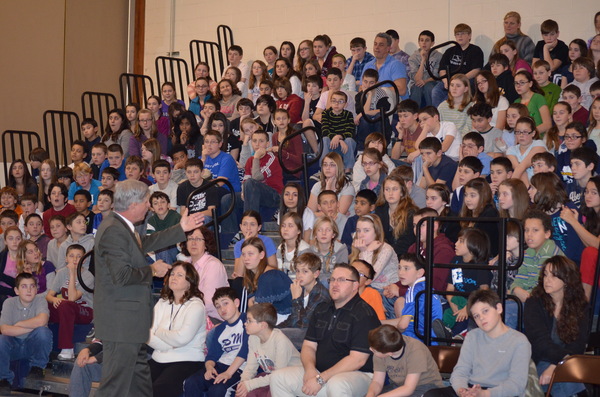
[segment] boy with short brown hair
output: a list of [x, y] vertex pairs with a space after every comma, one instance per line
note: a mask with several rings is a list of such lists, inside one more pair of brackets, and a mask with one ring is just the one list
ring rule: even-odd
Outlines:
[[[254, 393], [269, 392], [270, 375], [272, 371], [290, 366], [301, 366], [300, 353], [280, 329], [274, 329], [277, 321], [277, 311], [271, 303], [259, 303], [250, 307], [247, 311], [247, 317], [245, 328], [248, 335], [248, 359], [239, 383], [236, 389], [236, 396], [245, 397], [248, 392], [255, 391]], [[257, 378], [259, 366], [264, 375]]]

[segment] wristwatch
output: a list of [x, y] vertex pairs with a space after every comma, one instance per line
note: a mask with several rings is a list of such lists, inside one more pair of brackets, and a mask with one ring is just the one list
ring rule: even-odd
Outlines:
[[322, 375], [318, 374], [316, 375], [316, 379], [319, 385], [321, 386], [325, 385], [326, 382], [325, 381], [321, 376]]

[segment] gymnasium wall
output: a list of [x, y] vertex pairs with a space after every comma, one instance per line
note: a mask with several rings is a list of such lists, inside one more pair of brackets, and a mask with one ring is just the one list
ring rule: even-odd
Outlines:
[[[216, 27], [221, 24], [229, 25], [233, 29], [235, 44], [241, 45], [245, 51], [244, 60], [262, 59], [262, 50], [268, 45], [274, 45], [278, 48], [281, 41], [288, 40], [297, 45], [304, 39], [311, 39], [318, 34], [328, 33], [339, 52], [349, 56], [349, 42], [353, 37], [360, 36], [366, 39], [368, 47], [372, 46], [374, 34], [392, 28], [399, 32], [401, 47], [410, 54], [417, 48], [416, 42], [419, 32], [425, 29], [433, 30], [438, 44], [453, 38], [453, 27], [458, 23], [465, 22], [473, 28], [473, 42], [483, 48], [484, 53], [488, 54], [495, 41], [503, 35], [503, 17], [507, 11], [516, 10], [522, 15], [522, 30], [536, 41], [542, 38], [538, 27], [542, 21], [549, 18], [557, 20], [561, 30], [561, 38], [568, 43], [573, 38], [580, 37], [586, 40], [594, 34], [593, 15], [600, 10], [597, 0], [530, 0], [526, 1], [452, 0], [376, 0], [372, 1], [358, 0], [231, 0], [226, 2], [203, 0], [146, 0], [145, 73], [154, 77], [154, 58], [172, 51], [177, 51], [189, 62], [188, 42], [193, 39], [216, 41]], [[174, 44], [171, 49], [171, 30]]]
[[43, 112], [50, 109], [75, 111], [81, 117], [81, 94], [85, 91], [110, 92], [118, 96], [118, 76], [126, 70], [128, 2], [124, 0], [97, 0], [91, 1], [69, 0], [1, 0], [0, 5], [0, 48], [0, 75], [2, 79], [2, 94], [0, 98], [0, 132], [10, 129], [36, 131], [43, 137]]

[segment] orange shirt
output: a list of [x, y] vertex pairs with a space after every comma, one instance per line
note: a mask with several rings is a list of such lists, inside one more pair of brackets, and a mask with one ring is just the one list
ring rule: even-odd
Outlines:
[[378, 291], [371, 287], [367, 286], [363, 292], [360, 296], [363, 300], [367, 302], [375, 311], [380, 321], [381, 320], [385, 320], [386, 318], [385, 312], [383, 304], [381, 295]]

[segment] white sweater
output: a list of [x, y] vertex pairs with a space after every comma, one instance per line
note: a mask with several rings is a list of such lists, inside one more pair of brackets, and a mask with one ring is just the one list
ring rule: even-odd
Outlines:
[[[301, 366], [300, 355], [298, 351], [287, 337], [280, 329], [273, 329], [270, 337], [265, 343], [261, 343], [260, 339], [254, 335], [250, 335], [248, 341], [248, 358], [246, 366], [241, 376], [241, 381], [245, 382], [248, 391], [269, 385], [270, 378], [270, 374], [275, 370], [291, 366]], [[259, 366], [268, 375], [261, 377], [256, 377]]]
[[172, 304], [167, 300], [162, 299], [157, 302], [154, 308], [154, 317], [148, 345], [154, 349], [152, 357], [156, 362], [163, 363], [186, 361], [205, 361], [204, 348], [206, 337], [206, 315], [204, 303], [198, 297], [194, 297], [182, 305]]

